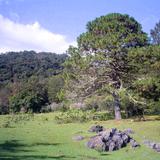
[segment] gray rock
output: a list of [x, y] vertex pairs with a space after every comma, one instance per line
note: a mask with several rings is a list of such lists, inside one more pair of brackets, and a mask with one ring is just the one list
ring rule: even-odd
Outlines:
[[116, 149], [116, 145], [114, 141], [111, 141], [108, 148], [109, 148], [109, 151], [114, 151]]
[[104, 127], [99, 125], [95, 125], [97, 126], [92, 126], [89, 130], [89, 132], [96, 132], [96, 133], [104, 131]]
[[158, 152], [160, 152], [160, 143], [157, 143], [155, 147], [155, 150]]
[[99, 151], [105, 151], [105, 145], [103, 141], [102, 142], [102, 137], [97, 135], [98, 136], [91, 137], [89, 141], [87, 143], [87, 147], [93, 149], [95, 149]]
[[134, 131], [130, 128], [125, 129], [123, 132], [125, 132], [127, 134], [134, 134]]
[[133, 149], [134, 148], [139, 147], [141, 145], [137, 143], [134, 139], [130, 139], [130, 143]]
[[128, 144], [130, 140], [130, 136], [129, 136], [125, 134], [123, 134], [122, 137], [123, 141], [126, 146], [127, 142]]
[[95, 136], [90, 138], [90, 139], [87, 144], [88, 147], [94, 149], [102, 151], [112, 151], [122, 149], [120, 148], [125, 147], [130, 141], [131, 146], [134, 148], [139, 147], [137, 146], [141, 146], [139, 144], [126, 133], [118, 130], [115, 128], [111, 128], [113, 129], [110, 129], [100, 132]]
[[150, 148], [158, 152], [160, 152], [160, 143], [156, 143], [152, 141], [148, 140], [145, 140], [143, 143]]
[[84, 139], [84, 137], [80, 135], [78, 135], [71, 138], [76, 141], [80, 141]]

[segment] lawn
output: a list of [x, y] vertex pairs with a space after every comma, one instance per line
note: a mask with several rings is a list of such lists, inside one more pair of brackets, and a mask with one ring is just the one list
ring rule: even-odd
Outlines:
[[[84, 123], [57, 124], [55, 124], [54, 117], [55, 113], [50, 113], [48, 114], [38, 114], [28, 120], [22, 120], [16, 123], [14, 122], [7, 126], [3, 124], [9, 116], [0, 116], [0, 160], [42, 160], [40, 159], [48, 160], [52, 159], [61, 160], [73, 160], [71, 159], [80, 160], [142, 160], [156, 160], [160, 159], [160, 153], [157, 153], [144, 145], [142, 140], [147, 139], [160, 142], [160, 121], [156, 120], [152, 117], [150, 121], [136, 122], [131, 120], [127, 120], [117, 121], [111, 120], [103, 122], [95, 122], [95, 121]], [[88, 149], [85, 145], [88, 139], [92, 134], [87, 131], [93, 124], [100, 124], [107, 128], [111, 128], [115, 127], [122, 130], [126, 128], [131, 128], [136, 132], [132, 136], [141, 144], [141, 148], [133, 149], [129, 146], [118, 151], [110, 152], [98, 152], [94, 150]], [[78, 142], [72, 140], [72, 136], [79, 135], [85, 136], [84, 140]]]

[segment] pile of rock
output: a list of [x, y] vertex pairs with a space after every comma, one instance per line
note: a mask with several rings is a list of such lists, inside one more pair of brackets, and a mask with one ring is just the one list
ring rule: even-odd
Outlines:
[[106, 129], [104, 127], [99, 125], [94, 125], [96, 126], [93, 126], [87, 131], [92, 132], [96, 132], [96, 133], [104, 131]]
[[158, 152], [160, 152], [160, 143], [156, 143], [152, 141], [148, 140], [145, 140], [144, 143], [145, 145], [154, 150]]
[[99, 151], [109, 151], [120, 150], [118, 149], [125, 147], [129, 142], [133, 148], [140, 146], [134, 139], [129, 136], [129, 134], [123, 131], [118, 130], [115, 128], [113, 128], [111, 129], [99, 132], [96, 136], [91, 137], [89, 141], [87, 142], [87, 146], [92, 149], [95, 149]]

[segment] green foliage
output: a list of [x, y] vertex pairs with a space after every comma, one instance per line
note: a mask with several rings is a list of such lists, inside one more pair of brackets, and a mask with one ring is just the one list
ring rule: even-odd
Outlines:
[[64, 54], [46, 53], [45, 52], [37, 53], [33, 51], [24, 51], [22, 52], [10, 52], [5, 54], [1, 54], [0, 57], [0, 83], [5, 83], [28, 79], [30, 77], [34, 75], [34, 76], [47, 77], [53, 75], [59, 74], [62, 70], [63, 68], [61, 64], [65, 61], [66, 57], [66, 55]]
[[65, 111], [67, 112], [62, 112], [55, 116], [55, 119], [57, 123], [68, 123], [79, 122], [83, 122], [90, 121], [91, 119], [91, 111], [85, 111], [85, 112], [81, 110], [77, 109], [71, 109], [69, 110]]
[[78, 39], [78, 44], [81, 49], [87, 52], [93, 52], [93, 53], [101, 49], [101, 51], [110, 51], [114, 52], [121, 51], [123, 47], [124, 48], [139, 46], [143, 46], [148, 43], [147, 42], [147, 35], [142, 31], [142, 27], [141, 26], [134, 18], [127, 15], [125, 15], [117, 13], [112, 13], [105, 16], [102, 16], [92, 21], [88, 22], [87, 27], [87, 32], [80, 35]]
[[84, 102], [86, 105], [86, 109], [85, 107], [86, 111], [88, 109], [98, 111], [102, 111], [113, 112], [113, 97], [111, 95], [103, 93], [103, 95], [96, 95], [89, 97], [91, 98], [86, 98]]
[[80, 109], [70, 109], [65, 112], [62, 112], [58, 113], [55, 117], [56, 122], [59, 123], [68, 123], [85, 122], [93, 120], [96, 121], [107, 121], [105, 120], [113, 119], [114, 118], [113, 113], [109, 112], [95, 112], [95, 110], [88, 110], [84, 111]]
[[9, 87], [4, 85], [0, 86], [0, 114], [5, 114], [9, 113], [9, 109], [8, 104], [9, 106], [9, 100], [8, 99], [11, 94], [11, 91]]
[[157, 22], [154, 28], [154, 30], [153, 28], [150, 32], [151, 36], [151, 40], [152, 44], [156, 45], [160, 45], [160, 20], [158, 23]]
[[160, 46], [159, 46], [153, 45], [155, 46], [151, 46], [133, 49], [129, 52], [130, 60], [130, 64], [135, 67], [134, 72], [134, 80], [131, 87], [129, 88], [133, 90], [135, 95], [137, 95], [137, 97], [140, 97], [146, 101], [146, 108], [148, 108], [147, 111], [149, 113], [159, 113], [159, 108], [160, 98], [159, 100], [160, 94], [160, 69], [159, 71], [160, 65]]
[[114, 119], [114, 115], [112, 111], [112, 113], [110, 112], [95, 112], [92, 118], [94, 121], [105, 121], [109, 120]]
[[48, 99], [47, 92], [46, 88], [44, 86], [44, 82], [41, 82], [37, 77], [33, 77], [26, 83], [25, 83], [21, 91], [14, 95], [10, 97], [9, 101], [10, 111], [15, 113], [16, 112], [21, 112], [19, 111], [26, 112], [30, 112], [28, 111], [35, 112], [39, 112], [41, 110], [42, 106], [48, 103]]
[[[84, 99], [89, 96], [97, 93], [97, 91], [103, 90], [104, 87], [108, 85], [107, 95], [108, 94], [112, 95], [114, 103], [115, 111], [115, 119], [121, 119], [120, 110], [120, 103], [119, 98], [118, 91], [122, 86], [127, 87], [130, 85], [130, 78], [133, 73], [130, 72], [132, 68], [128, 63], [128, 52], [129, 48], [139, 47], [147, 45], [148, 41], [147, 34], [143, 32], [141, 26], [134, 18], [127, 15], [117, 13], [113, 13], [95, 19], [87, 24], [87, 31], [81, 34], [78, 38], [78, 48], [70, 48], [68, 51], [70, 56], [67, 61], [68, 66], [67, 75], [69, 75], [69, 83], [67, 83], [68, 87], [67, 89], [70, 90], [71, 96], [68, 98], [77, 99]], [[67, 95], [69, 95], [67, 91]]]
[[[0, 114], [4, 114], [9, 113], [9, 109], [14, 112], [18, 112], [22, 110], [27, 113], [30, 109], [34, 112], [40, 111], [41, 107], [47, 103], [50, 102], [59, 100], [56, 95], [63, 86], [63, 80], [57, 76], [54, 79], [54, 76], [59, 74], [62, 72], [63, 68], [62, 64], [65, 60], [68, 57], [64, 54], [59, 55], [54, 53], [44, 53], [46, 52], [37, 53], [33, 51], [25, 51], [21, 52], [9, 52], [5, 54], [0, 54]], [[47, 86], [47, 78], [52, 76], [48, 81], [48, 89]], [[49, 97], [48, 96], [49, 93]], [[49, 102], [48, 99], [49, 98]]]
[[64, 81], [61, 75], [56, 75], [58, 76], [53, 76], [48, 79], [47, 89], [48, 93], [48, 98], [50, 103], [53, 102], [58, 102], [63, 100], [63, 94], [62, 89], [64, 85]]

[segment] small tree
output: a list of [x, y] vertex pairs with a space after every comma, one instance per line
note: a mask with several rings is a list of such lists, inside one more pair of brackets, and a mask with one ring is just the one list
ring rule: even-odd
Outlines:
[[151, 113], [160, 113], [160, 105], [159, 107], [160, 101], [160, 69], [159, 71], [160, 65], [160, 46], [154, 45], [151, 46], [137, 48], [130, 50], [129, 54], [130, 60], [131, 65], [134, 65], [134, 70], [133, 74], [134, 76], [134, 80], [131, 88], [134, 93], [134, 97], [135, 97], [138, 99], [144, 99], [145, 102], [146, 100], [146, 104], [145, 105], [139, 102], [136, 101], [134, 102], [140, 105], [141, 104], [144, 106], [148, 107], [149, 110], [150, 108]]
[[41, 110], [42, 106], [48, 103], [48, 97], [46, 88], [43, 81], [42, 81], [37, 77], [32, 77], [27, 81], [29, 82], [24, 83], [23, 86], [19, 92], [10, 97], [9, 102], [10, 111], [13, 112], [19, 112], [23, 109], [26, 112], [30, 111], [35, 112], [39, 112]]
[[158, 23], [156, 23], [155, 27], [153, 27], [155, 28], [150, 31], [152, 43], [156, 45], [160, 45], [160, 20]]
[[53, 76], [48, 79], [47, 87], [48, 97], [50, 103], [55, 102], [59, 102], [59, 99], [57, 94], [58, 94], [63, 87], [64, 85], [64, 81], [61, 75], [56, 75], [58, 76]]

